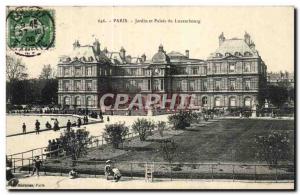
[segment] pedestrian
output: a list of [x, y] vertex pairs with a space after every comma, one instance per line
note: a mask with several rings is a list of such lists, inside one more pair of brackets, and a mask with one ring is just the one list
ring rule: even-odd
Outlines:
[[81, 118], [78, 118], [77, 121], [77, 126], [80, 128], [82, 121], [81, 123]]
[[76, 169], [74, 167], [69, 173], [69, 177], [70, 179], [74, 179], [78, 177], [78, 173]]
[[54, 131], [56, 131], [60, 129], [59, 127], [59, 123], [57, 119], [55, 119], [54, 126]]
[[71, 124], [70, 120], [68, 120], [67, 125], [67, 131], [70, 131], [71, 127], [72, 124]]
[[40, 123], [37, 119], [35, 124], [36, 134], [39, 134], [40, 128]]
[[51, 124], [47, 121], [45, 125], [47, 129], [51, 129], [52, 125], [51, 127]]
[[89, 120], [87, 115], [86, 118], [86, 124], [88, 124], [88, 120]]
[[104, 168], [104, 172], [107, 180], [109, 180], [109, 176], [112, 176], [113, 174], [111, 165], [111, 161], [109, 159], [108, 161], [107, 159], [106, 164]]
[[24, 134], [26, 134], [26, 127], [25, 123], [23, 123], [22, 128]]
[[33, 170], [31, 176], [33, 176], [36, 171], [37, 175], [38, 176], [39, 176], [39, 172], [42, 162], [43, 161], [39, 160], [39, 156], [37, 156], [33, 161], [33, 166], [34, 164]]
[[111, 121], [110, 120], [109, 116], [107, 116], [107, 122]]
[[120, 180], [121, 176], [121, 174], [118, 168], [117, 169], [116, 167], [112, 169], [114, 180], [116, 182], [118, 182]]

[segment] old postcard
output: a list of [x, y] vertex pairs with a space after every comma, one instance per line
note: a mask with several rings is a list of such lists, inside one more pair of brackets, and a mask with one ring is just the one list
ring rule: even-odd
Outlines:
[[184, 189], [213, 190], [226, 189], [295, 190], [295, 163], [294, 50], [294, 17], [295, 11], [293, 7], [217, 7], [183, 6], [107, 6], [73, 7], [7, 6], [6, 11], [6, 171], [7, 189], [14, 190], [79, 189], [132, 189]]

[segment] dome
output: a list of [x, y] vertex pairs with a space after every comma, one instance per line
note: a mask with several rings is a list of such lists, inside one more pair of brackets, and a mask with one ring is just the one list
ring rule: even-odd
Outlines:
[[155, 54], [154, 55], [152, 58], [152, 62], [155, 63], [168, 63], [169, 61], [169, 59], [168, 54], [167, 56], [164, 50], [163, 51], [163, 46], [161, 45], [160, 44], [158, 52]]

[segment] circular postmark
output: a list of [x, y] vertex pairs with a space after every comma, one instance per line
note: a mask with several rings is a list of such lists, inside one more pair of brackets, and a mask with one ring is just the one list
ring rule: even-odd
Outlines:
[[13, 10], [9, 10], [7, 17], [7, 43], [8, 47], [14, 51], [18, 55], [29, 57], [40, 55], [44, 51], [54, 46], [55, 34], [54, 11], [48, 9], [44, 9], [40, 7], [18, 7]]

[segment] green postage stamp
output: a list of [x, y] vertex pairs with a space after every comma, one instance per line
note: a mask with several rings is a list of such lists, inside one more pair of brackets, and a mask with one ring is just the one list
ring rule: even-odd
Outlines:
[[53, 10], [45, 9], [38, 7], [17, 7], [13, 9], [8, 8], [7, 23], [7, 46], [11, 49], [17, 54], [22, 56], [31, 57], [39, 55], [44, 51], [54, 46], [55, 36], [55, 29], [54, 12]]

